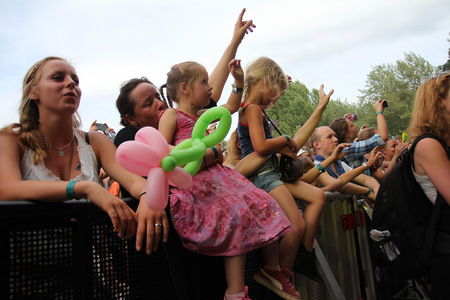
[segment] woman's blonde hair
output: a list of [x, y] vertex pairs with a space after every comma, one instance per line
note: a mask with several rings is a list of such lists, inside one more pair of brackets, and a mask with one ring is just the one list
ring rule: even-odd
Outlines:
[[276, 62], [269, 58], [265, 57], [260, 57], [248, 66], [245, 74], [243, 99], [245, 101], [250, 93], [252, 86], [261, 80], [263, 80], [267, 77], [269, 81], [269, 86], [273, 87], [276, 91], [276, 92], [280, 94], [288, 88], [288, 79], [287, 77], [281, 68]]
[[[29, 69], [24, 78], [23, 82], [21, 103], [19, 109], [19, 123], [14, 123], [0, 130], [0, 133], [16, 134], [19, 145], [30, 148], [34, 151], [33, 162], [36, 165], [47, 157], [46, 151], [50, 145], [48, 141], [44, 137], [39, 130], [39, 111], [35, 101], [29, 98], [29, 95], [33, 87], [37, 86], [42, 74], [42, 65], [51, 60], [58, 60], [67, 61], [64, 59], [59, 57], [51, 56], [43, 59], [37, 62]], [[74, 128], [79, 127], [80, 122], [76, 115], [74, 115], [73, 120]]]
[[448, 73], [437, 77], [431, 78], [424, 82], [417, 90], [414, 106], [411, 117], [411, 123], [408, 129], [409, 136], [412, 141], [416, 138], [426, 133], [432, 133], [446, 141], [449, 135], [449, 130], [448, 121], [446, 117], [445, 112], [441, 105], [441, 101], [448, 96], [450, 85], [450, 74]]
[[[167, 81], [165, 85], [161, 86], [160, 93], [166, 103], [169, 107], [173, 107], [173, 102], [177, 102], [179, 89], [181, 83], [185, 83], [190, 87], [206, 70], [202, 65], [196, 62], [188, 61], [172, 66], [171, 70], [167, 74]], [[166, 88], [166, 97], [164, 94], [163, 89]]]

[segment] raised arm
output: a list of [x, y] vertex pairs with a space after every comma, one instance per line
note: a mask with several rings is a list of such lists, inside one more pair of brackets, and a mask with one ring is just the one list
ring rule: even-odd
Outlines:
[[229, 74], [228, 63], [236, 57], [237, 50], [245, 35], [249, 32], [253, 32], [253, 30], [256, 26], [254, 25], [252, 20], [247, 21], [243, 21], [243, 16], [245, 12], [245, 7], [241, 12], [236, 23], [235, 23], [233, 36], [231, 42], [230, 42], [214, 70], [210, 75], [209, 79], [209, 83], [213, 88], [211, 97], [214, 101], [218, 102], [220, 98], [225, 84]]
[[322, 116], [330, 99], [331, 95], [333, 94], [334, 90], [332, 90], [326, 95], [323, 89], [324, 85], [323, 84], [320, 86], [319, 93], [320, 100], [317, 107], [313, 113], [307, 121], [297, 132], [293, 138], [296, 142], [297, 146], [301, 148], [303, 146], [319, 123]]
[[376, 112], [377, 124], [377, 132], [385, 142], [387, 141], [388, 137], [388, 129], [386, 121], [383, 114], [384, 110], [383, 103], [386, 100], [377, 100], [374, 106]]
[[235, 79], [235, 86], [240, 88], [239, 92], [238, 90], [233, 90], [226, 104], [222, 105], [224, 107], [229, 110], [231, 114], [236, 113], [239, 109], [243, 93], [242, 86], [243, 88], [244, 74], [242, 69], [240, 60], [233, 59], [228, 65], [228, 68], [230, 72]]

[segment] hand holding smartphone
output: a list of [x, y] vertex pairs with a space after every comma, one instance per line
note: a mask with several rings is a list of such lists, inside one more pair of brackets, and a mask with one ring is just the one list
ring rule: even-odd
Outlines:
[[94, 125], [96, 126], [98, 130], [103, 131], [104, 131], [108, 128], [107, 127], [105, 123], [95, 123]]

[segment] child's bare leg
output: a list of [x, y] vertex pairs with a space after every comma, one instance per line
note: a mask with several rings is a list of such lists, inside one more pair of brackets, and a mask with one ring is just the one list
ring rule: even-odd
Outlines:
[[236, 294], [244, 292], [245, 283], [244, 278], [246, 254], [241, 255], [224, 257], [224, 262], [226, 275], [226, 279], [228, 287], [227, 294]]
[[291, 223], [294, 228], [294, 230], [282, 237], [279, 247], [279, 258], [281, 267], [291, 270], [293, 266], [299, 246], [304, 236], [305, 230], [305, 223], [301, 214], [290, 192], [284, 185], [281, 185], [268, 192], [277, 202]]
[[304, 245], [306, 249], [311, 252], [313, 248], [316, 230], [324, 208], [326, 199], [325, 194], [322, 190], [309, 184], [299, 181], [293, 184], [286, 183], [286, 186], [293, 196], [294, 198], [306, 201], [308, 204], [304, 212], [303, 216], [306, 226], [306, 231], [303, 240]]
[[261, 248], [261, 252], [262, 256], [263, 266], [267, 267], [274, 268], [279, 266], [279, 260], [278, 245], [278, 241], [272, 243]]

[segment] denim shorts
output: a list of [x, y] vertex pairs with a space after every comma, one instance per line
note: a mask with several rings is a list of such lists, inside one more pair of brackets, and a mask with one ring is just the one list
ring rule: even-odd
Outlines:
[[255, 186], [267, 192], [268, 193], [275, 188], [283, 184], [281, 180], [281, 175], [279, 169], [277, 156], [272, 155], [267, 162], [262, 165], [257, 171], [248, 178]]

